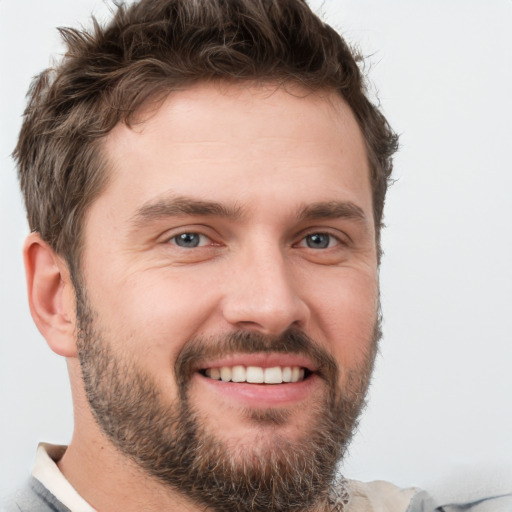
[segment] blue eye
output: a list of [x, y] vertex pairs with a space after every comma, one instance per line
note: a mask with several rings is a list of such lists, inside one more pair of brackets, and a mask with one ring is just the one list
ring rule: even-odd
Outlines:
[[314, 249], [324, 249], [328, 248], [331, 244], [333, 237], [326, 233], [313, 233], [305, 237], [305, 242], [308, 247]]
[[183, 233], [176, 236], [171, 239], [177, 246], [185, 248], [193, 248], [198, 247], [201, 241], [201, 235], [197, 233]]

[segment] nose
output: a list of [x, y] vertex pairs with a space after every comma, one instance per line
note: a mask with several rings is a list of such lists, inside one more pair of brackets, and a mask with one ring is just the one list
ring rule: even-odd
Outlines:
[[307, 323], [309, 316], [309, 309], [305, 301], [300, 297], [298, 287], [299, 283], [293, 282], [293, 270], [291, 265], [280, 248], [268, 244], [247, 251], [231, 269], [231, 274], [222, 306], [224, 319], [238, 329], [255, 329], [263, 334], [274, 335], [280, 334], [290, 327], [302, 327]]

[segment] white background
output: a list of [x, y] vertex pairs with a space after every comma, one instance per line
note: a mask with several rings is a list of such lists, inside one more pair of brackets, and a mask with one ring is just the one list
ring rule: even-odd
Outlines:
[[[396, 159], [396, 182], [388, 195], [381, 276], [385, 334], [371, 391], [371, 399], [343, 472], [357, 479], [388, 479], [400, 485], [423, 484], [461, 465], [512, 464], [512, 270], [512, 100], [512, 2], [508, 0], [425, 0], [326, 0], [323, 6], [328, 21], [369, 56], [367, 66], [384, 110], [395, 130], [401, 134], [401, 150]], [[91, 11], [101, 18], [108, 12], [102, 0], [0, 0], [0, 443], [0, 496], [13, 488], [28, 474], [38, 440], [67, 444], [72, 431], [71, 402], [64, 360], [53, 354], [34, 327], [26, 304], [21, 247], [27, 228], [10, 153], [15, 144], [30, 78], [49, 64], [49, 55], [62, 50], [55, 27], [85, 24]]]

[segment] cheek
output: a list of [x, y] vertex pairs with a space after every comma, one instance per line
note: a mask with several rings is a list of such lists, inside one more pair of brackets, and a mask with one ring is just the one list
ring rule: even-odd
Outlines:
[[122, 350], [130, 354], [146, 366], [151, 365], [171, 366], [186, 342], [204, 329], [204, 325], [211, 316], [215, 305], [215, 298], [208, 288], [198, 286], [201, 279], [166, 270], [139, 272], [112, 280], [115, 286], [105, 285], [97, 288], [91, 301], [100, 317], [103, 328], [108, 331], [112, 343], [122, 346]]
[[325, 339], [326, 344], [340, 366], [350, 369], [359, 367], [366, 359], [367, 355], [371, 350], [378, 313], [379, 304], [378, 297], [378, 285], [377, 274], [353, 273], [347, 271], [344, 275], [325, 283], [321, 299], [319, 298], [315, 307], [313, 318], [317, 318], [320, 337]]

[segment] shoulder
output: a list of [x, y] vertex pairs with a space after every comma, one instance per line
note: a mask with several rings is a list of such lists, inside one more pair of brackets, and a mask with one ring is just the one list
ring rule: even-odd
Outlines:
[[[411, 510], [411, 503], [428, 500], [428, 497], [419, 489], [414, 487], [408, 488], [400, 488], [388, 482], [384, 481], [361, 482], [354, 480], [347, 480], [345, 484], [349, 495], [349, 499], [347, 512], [416, 512], [416, 508]], [[423, 512], [422, 508], [417, 511]]]
[[72, 512], [58, 500], [34, 477], [30, 477], [24, 486], [16, 492], [1, 502], [0, 507], [0, 512]]
[[507, 468], [478, 468], [474, 470], [460, 468], [451, 475], [445, 475], [426, 486], [426, 490], [414, 487], [404, 489], [384, 481], [362, 482], [347, 479], [344, 483], [349, 496], [346, 512], [512, 512], [512, 468]]

